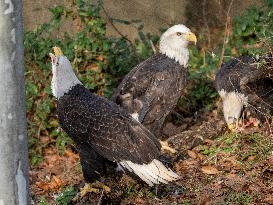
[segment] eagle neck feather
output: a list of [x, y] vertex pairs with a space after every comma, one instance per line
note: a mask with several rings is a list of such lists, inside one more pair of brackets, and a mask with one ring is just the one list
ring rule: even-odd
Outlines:
[[163, 42], [160, 42], [160, 53], [164, 54], [170, 58], [173, 59], [179, 63], [179, 64], [185, 66], [183, 67], [187, 67], [188, 62], [189, 58], [189, 52], [187, 48], [184, 48], [182, 47], [178, 49], [174, 49], [169, 47], [168, 45]]
[[51, 87], [53, 95], [58, 99], [64, 95], [64, 94], [69, 92], [75, 85], [80, 84], [80, 85], [82, 84], [77, 77], [72, 69], [72, 67], [70, 68], [64, 69], [60, 68], [56, 68], [56, 66], [53, 66], [53, 75], [51, 83]]

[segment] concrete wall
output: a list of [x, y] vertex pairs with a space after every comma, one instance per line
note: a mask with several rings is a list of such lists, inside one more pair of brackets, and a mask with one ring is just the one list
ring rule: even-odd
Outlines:
[[[139, 19], [144, 23], [144, 32], [158, 33], [160, 28], [165, 28], [175, 23], [185, 23], [186, 19], [185, 11], [188, 0], [140, 0], [105, 0], [105, 6], [107, 13], [111, 16], [115, 18], [128, 20]], [[123, 33], [131, 38], [133, 37], [137, 37], [137, 29], [133, 26], [129, 26], [119, 23], [115, 23], [116, 27]], [[109, 25], [108, 34], [117, 34]]]
[[52, 7], [54, 7], [58, 5], [63, 5], [65, 1], [61, 0], [23, 0], [23, 10], [24, 24], [25, 30], [31, 30], [37, 27], [37, 25], [39, 25], [43, 23], [48, 22], [51, 17], [50, 13], [48, 9]]
[[[225, 13], [230, 2], [230, 0], [157, 0], [104, 0], [104, 6], [107, 13], [114, 18], [128, 20], [140, 19], [144, 24], [144, 31], [147, 32], [158, 33], [159, 29], [175, 23], [184, 23], [193, 27], [203, 27], [204, 11], [207, 19], [210, 23], [216, 21], [216, 25], [224, 21]], [[58, 5], [68, 4], [70, 0], [24, 0], [24, 15], [25, 29], [28, 30], [35, 28], [39, 24], [46, 22], [50, 20], [50, 14], [48, 8]], [[234, 1], [231, 11], [231, 15], [237, 15], [243, 12], [248, 7], [251, 5], [261, 5], [262, 0], [234, 0]], [[115, 23], [115, 25], [119, 31], [126, 35], [131, 39], [134, 39], [137, 35], [137, 29], [133, 26], [129, 26], [119, 23]], [[108, 21], [107, 33], [110, 35], [117, 35], [117, 33]], [[65, 30], [73, 30], [75, 27], [73, 23], [67, 23], [63, 26]], [[204, 5], [206, 9], [202, 9]]]

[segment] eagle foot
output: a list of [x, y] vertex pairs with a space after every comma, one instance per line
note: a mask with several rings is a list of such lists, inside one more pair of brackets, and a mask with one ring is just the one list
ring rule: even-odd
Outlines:
[[170, 147], [166, 141], [161, 141], [160, 139], [161, 149], [161, 150], [165, 150], [171, 152], [173, 154], [175, 154], [177, 151], [173, 148]]
[[93, 183], [85, 183], [84, 187], [82, 188], [80, 188], [80, 190], [79, 194], [76, 195], [72, 200], [73, 202], [77, 201], [77, 200], [82, 198], [89, 193], [93, 193], [97, 194], [101, 192], [101, 190], [105, 191], [107, 193], [111, 191], [111, 189], [109, 187], [98, 181], [97, 181]]

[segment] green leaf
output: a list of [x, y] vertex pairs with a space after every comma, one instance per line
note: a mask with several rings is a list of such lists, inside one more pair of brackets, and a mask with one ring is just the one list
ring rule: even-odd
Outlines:
[[57, 205], [68, 205], [68, 204], [73, 198], [76, 194], [77, 192], [75, 188], [73, 187], [67, 187], [63, 192], [59, 194], [59, 195], [56, 199], [56, 201]]
[[27, 98], [37, 96], [39, 91], [38, 88], [34, 83], [30, 81], [26, 81], [26, 94]]

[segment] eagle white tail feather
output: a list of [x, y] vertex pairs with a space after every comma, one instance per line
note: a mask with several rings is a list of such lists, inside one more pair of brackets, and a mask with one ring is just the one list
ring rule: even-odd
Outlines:
[[135, 173], [138, 176], [150, 186], [152, 186], [155, 184], [163, 183], [166, 184], [175, 180], [179, 179], [179, 176], [170, 169], [166, 168], [161, 162], [155, 159], [150, 163], [148, 164], [142, 164], [142, 165], [134, 163], [130, 161], [124, 161], [120, 162], [120, 165], [127, 169], [131, 172]]
[[130, 161], [123, 161], [125, 162], [121, 162], [120, 164], [129, 170], [129, 171], [134, 173], [138, 176], [144, 181], [151, 186], [154, 184], [150, 182], [151, 180], [141, 172], [141, 170], [137, 168], [137, 167], [133, 165], [132, 168], [126, 163]]

